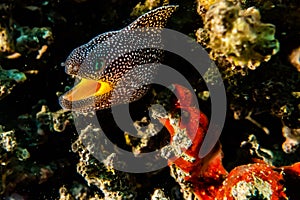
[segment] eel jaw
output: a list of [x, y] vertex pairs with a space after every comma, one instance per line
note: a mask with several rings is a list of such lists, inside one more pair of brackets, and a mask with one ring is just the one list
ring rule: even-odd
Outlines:
[[111, 92], [113, 88], [111, 84], [107, 82], [103, 81], [98, 81], [82, 78], [79, 82], [79, 83], [75, 85], [72, 89], [68, 91], [60, 97], [60, 102], [62, 107], [66, 109], [72, 109], [73, 105], [71, 104], [77, 104], [80, 102], [85, 102], [83, 101], [94, 99], [94, 98], [104, 96]]

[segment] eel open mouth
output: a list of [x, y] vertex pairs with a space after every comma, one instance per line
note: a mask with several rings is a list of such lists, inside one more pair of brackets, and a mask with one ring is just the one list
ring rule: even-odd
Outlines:
[[113, 89], [110, 83], [101, 81], [98, 81], [87, 79], [82, 78], [79, 83], [75, 85], [72, 89], [65, 93], [62, 97], [64, 99], [71, 102], [83, 100], [92, 97], [94, 97], [103, 95], [109, 92]]

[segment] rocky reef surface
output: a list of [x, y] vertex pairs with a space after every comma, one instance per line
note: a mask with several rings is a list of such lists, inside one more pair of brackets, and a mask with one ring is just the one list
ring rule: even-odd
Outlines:
[[[257, 199], [287, 199], [296, 200], [300, 199], [299, 189], [300, 181], [300, 100], [300, 2], [296, 0], [285, 1], [279, 0], [203, 0], [191, 1], [163, 0], [127, 1], [123, 0], [109, 1], [85, 0], [53, 1], [6, 0], [0, 3], [0, 176], [0, 198], [5, 199], [59, 199], [63, 200], [82, 199], [190, 199], [232, 199], [236, 200]], [[74, 77], [65, 74], [63, 64], [67, 57], [73, 49], [85, 43], [98, 34], [123, 28], [143, 14], [158, 7], [168, 5], [180, 5], [166, 26], [188, 35], [203, 46], [220, 71], [225, 86], [227, 99], [227, 110], [226, 119], [220, 139], [211, 151], [204, 158], [200, 158], [198, 153], [206, 133], [211, 115], [210, 93], [206, 87], [206, 83], [218, 84], [215, 71], [208, 71], [204, 77], [196, 76], [193, 69], [186, 62], [171, 55], [166, 55], [165, 62], [184, 75], [191, 84], [197, 96], [198, 108], [194, 107], [195, 103], [190, 97], [192, 92], [183, 86], [175, 84], [169, 90], [154, 84], [147, 94], [139, 100], [130, 104], [131, 116], [134, 128], [128, 132], [120, 130], [114, 120], [111, 109], [107, 109], [88, 113], [76, 113], [61, 109], [57, 98], [74, 85]], [[133, 173], [116, 170], [116, 166], [127, 166], [106, 146], [108, 139], [115, 145], [137, 156], [160, 149], [167, 164], [163, 169], [145, 173]], [[83, 127], [79, 130], [75, 123], [78, 118], [87, 120], [82, 122]], [[97, 117], [102, 129], [88, 122]], [[166, 112], [162, 112], [159, 107], [151, 107], [157, 104], [164, 105]], [[96, 153], [100, 149], [103, 160], [99, 160]], [[146, 165], [156, 165], [153, 160]], [[138, 137], [134, 137], [130, 132], [135, 132]], [[199, 124], [195, 124], [194, 119], [198, 119]], [[101, 135], [105, 131], [106, 138]], [[164, 128], [159, 128], [164, 123]]]

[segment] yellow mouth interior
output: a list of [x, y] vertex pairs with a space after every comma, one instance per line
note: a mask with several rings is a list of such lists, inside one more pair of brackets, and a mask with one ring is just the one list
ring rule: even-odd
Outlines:
[[69, 101], [76, 101], [81, 100], [94, 96], [99, 96], [104, 94], [107, 93], [112, 90], [112, 86], [108, 83], [107, 82], [91, 80], [87, 79], [81, 79], [79, 83], [76, 85], [68, 92], [64, 95], [64, 99], [68, 100]]

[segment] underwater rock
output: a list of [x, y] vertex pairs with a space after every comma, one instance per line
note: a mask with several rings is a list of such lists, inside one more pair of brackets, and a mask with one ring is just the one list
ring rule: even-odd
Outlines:
[[[9, 156], [12, 156], [16, 158], [20, 161], [23, 161], [29, 158], [30, 156], [30, 154], [26, 148], [19, 147], [15, 136], [15, 132], [14, 130], [8, 131], [4, 131], [2, 126], [0, 124], [0, 161], [5, 165], [7, 164], [5, 160], [4, 162], [5, 159], [9, 159]], [[10, 154], [6, 154], [9, 152], [10, 152]], [[5, 150], [5, 153], [2, 151]]]
[[[197, 3], [197, 12], [203, 19], [205, 18], [205, 14], [209, 9], [211, 6], [223, 0], [198, 0], [196, 1]], [[235, 0], [227, 0], [230, 2], [236, 3], [239, 1]]]
[[69, 125], [70, 125], [73, 119], [71, 114], [72, 113], [65, 110], [61, 109], [60, 110], [53, 112], [52, 113], [52, 119], [53, 127], [54, 131], [59, 132], [63, 132], [68, 124]]
[[198, 42], [202, 43], [203, 39], [206, 40], [204, 36], [205, 34], [209, 40], [207, 43], [207, 47], [211, 50], [211, 57], [214, 58], [221, 56], [225, 56], [227, 60], [231, 62], [234, 66], [247, 67], [250, 69], [254, 69], [259, 66], [261, 62], [268, 61], [271, 57], [279, 51], [279, 42], [275, 38], [275, 25], [263, 23], [260, 20], [260, 14], [258, 10], [253, 7], [243, 10], [239, 4], [235, 4], [227, 0], [223, 0], [211, 6], [205, 15], [204, 22], [204, 28], [198, 30], [196, 35]]
[[49, 108], [45, 105], [43, 105], [41, 109], [42, 110], [37, 113], [36, 114], [37, 134], [40, 135], [45, 135], [50, 132], [53, 131], [52, 118], [52, 114], [49, 110]]
[[20, 72], [16, 69], [5, 70], [0, 67], [0, 100], [9, 95], [17, 84], [17, 83], [21, 83], [23, 82], [27, 79], [24, 73], [22, 72]]
[[[23, 124], [10, 131], [3, 131], [1, 126], [0, 135], [0, 160], [1, 164], [0, 169], [0, 194], [2, 199], [8, 199], [13, 196], [13, 193], [18, 191], [23, 196], [29, 196], [18, 189], [21, 188], [33, 185], [41, 185], [48, 181], [52, 177], [61, 170], [70, 165], [69, 160], [62, 158], [64, 159], [47, 160], [48, 157], [51, 157], [51, 154], [54, 149], [49, 150], [45, 153], [43, 145], [49, 145], [45, 139], [41, 140], [41, 136], [37, 132], [36, 122], [34, 117], [27, 115], [28, 118], [22, 117], [22, 119], [32, 123]], [[37, 159], [42, 151], [43, 161]]]

